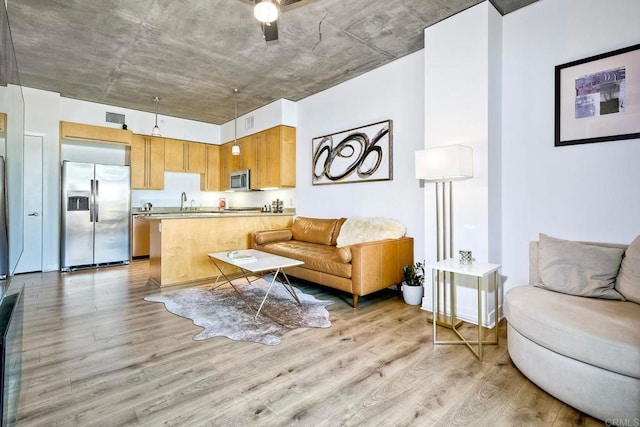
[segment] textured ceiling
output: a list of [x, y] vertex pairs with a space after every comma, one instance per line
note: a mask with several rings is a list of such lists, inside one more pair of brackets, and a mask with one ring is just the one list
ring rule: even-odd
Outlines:
[[[8, 13], [21, 82], [25, 86], [57, 92], [66, 97], [152, 112], [155, 108], [153, 97], [160, 96], [159, 114], [218, 124], [234, 119], [233, 88], [239, 88], [238, 113], [243, 114], [281, 98], [297, 101], [423, 48], [423, 29], [476, 4], [482, 0], [303, 0], [285, 9], [278, 22], [279, 42], [266, 44], [260, 26], [252, 14], [252, 0], [8, 0]], [[494, 0], [493, 4], [504, 15], [536, 0]]]

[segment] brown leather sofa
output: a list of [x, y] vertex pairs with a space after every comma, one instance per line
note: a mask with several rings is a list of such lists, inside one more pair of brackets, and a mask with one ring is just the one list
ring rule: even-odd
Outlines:
[[406, 237], [355, 244], [338, 248], [336, 244], [342, 225], [346, 219], [325, 219], [297, 217], [290, 229], [271, 230], [256, 232], [253, 236], [254, 248], [263, 251], [303, 261], [304, 265], [287, 269], [287, 275], [299, 278], [350, 293], [353, 297], [353, 308], [357, 307], [359, 297], [401, 283], [403, 279], [402, 266], [413, 263], [413, 238]]

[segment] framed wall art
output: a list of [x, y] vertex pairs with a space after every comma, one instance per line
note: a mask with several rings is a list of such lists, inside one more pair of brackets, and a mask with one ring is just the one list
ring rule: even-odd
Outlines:
[[392, 119], [364, 126], [314, 138], [312, 142], [312, 185], [338, 184], [364, 182], [392, 180]]
[[625, 48], [556, 66], [555, 71], [555, 146], [560, 146], [618, 140], [640, 138], [640, 43]]

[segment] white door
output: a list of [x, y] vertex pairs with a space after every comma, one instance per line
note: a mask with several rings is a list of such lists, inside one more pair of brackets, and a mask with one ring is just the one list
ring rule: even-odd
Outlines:
[[24, 231], [23, 244], [24, 250], [16, 269], [15, 273], [42, 271], [42, 248], [43, 232], [42, 228], [43, 200], [43, 136], [24, 135], [24, 159], [25, 163], [24, 174]]

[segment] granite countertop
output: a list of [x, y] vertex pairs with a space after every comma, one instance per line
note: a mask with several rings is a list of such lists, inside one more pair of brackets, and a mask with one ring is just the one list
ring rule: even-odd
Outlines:
[[222, 210], [215, 208], [209, 208], [186, 209], [180, 212], [180, 208], [171, 208], [155, 208], [151, 211], [144, 211], [138, 208], [132, 209], [132, 215], [139, 217], [141, 216], [150, 219], [174, 219], [197, 218], [210, 218], [233, 217], [267, 216], [272, 215], [278, 216], [295, 215], [295, 208], [285, 208], [283, 213], [263, 212], [258, 208], [231, 208], [227, 210]]

